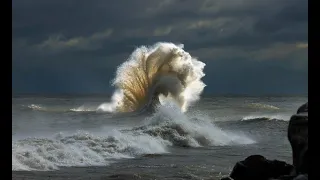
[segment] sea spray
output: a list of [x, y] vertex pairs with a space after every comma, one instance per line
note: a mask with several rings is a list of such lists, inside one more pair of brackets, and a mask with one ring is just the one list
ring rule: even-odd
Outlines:
[[12, 171], [21, 170], [25, 170], [30, 171], [34, 170], [43, 171], [58, 170], [60, 166], [66, 167], [67, 166], [105, 166], [117, 159], [128, 158], [132, 158], [138, 155], [156, 153], [167, 153], [166, 146], [171, 144], [168, 141], [145, 134], [133, 134], [133, 132], [129, 132], [123, 133], [117, 130], [102, 135], [96, 135], [96, 134], [83, 131], [79, 131], [73, 134], [67, 135], [63, 133], [59, 133], [51, 138], [27, 138], [12, 142]]
[[178, 103], [182, 111], [185, 112], [190, 104], [200, 99], [200, 96], [205, 86], [201, 79], [205, 76], [203, 70], [206, 64], [193, 57], [187, 52], [183, 50], [183, 45], [176, 45], [172, 43], [161, 42], [149, 47], [143, 46], [136, 49], [131, 55], [128, 60], [118, 67], [115, 78], [112, 84], [116, 89], [111, 99], [111, 102], [102, 104], [97, 109], [101, 111], [116, 112], [130, 112], [148, 109], [152, 109], [163, 101], [163, 99], [168, 98]]
[[175, 103], [167, 103], [164, 105], [162, 105], [157, 108], [157, 112], [152, 116], [147, 119], [147, 125], [143, 127], [143, 132], [151, 135], [160, 137], [165, 140], [168, 140], [176, 146], [187, 147], [214, 146], [234, 145], [247, 144], [251, 144], [256, 142], [252, 139], [240, 132], [235, 132], [225, 131], [220, 128], [211, 122], [205, 119], [201, 119], [201, 117], [195, 118], [191, 118], [185, 114], [177, 107]]

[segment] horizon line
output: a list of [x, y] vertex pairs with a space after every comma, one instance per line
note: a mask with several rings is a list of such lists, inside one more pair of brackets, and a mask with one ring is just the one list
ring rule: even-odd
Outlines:
[[[69, 96], [73, 97], [78, 96], [112, 96], [113, 93], [12, 93], [12, 99], [13, 97], [30, 96], [36, 96], [41, 97], [39, 96], [46, 97], [61, 97]], [[210, 93], [206, 93], [201, 95], [202, 97], [215, 96], [231, 96], [235, 97], [239, 96], [246, 97], [254, 97], [261, 96], [259, 97], [268, 96], [278, 97], [281, 96], [308, 96], [308, 93], [261, 93], [255, 94], [235, 93], [214, 93], [208, 94]]]

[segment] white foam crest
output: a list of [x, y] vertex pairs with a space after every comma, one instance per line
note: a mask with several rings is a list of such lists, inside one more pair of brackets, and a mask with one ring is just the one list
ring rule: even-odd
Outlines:
[[217, 146], [232, 145], [251, 144], [256, 142], [250, 138], [242, 132], [237, 132], [225, 131], [218, 127], [208, 120], [204, 120], [197, 118], [191, 119], [185, 114], [174, 104], [167, 103], [166, 105], [159, 106], [158, 111], [152, 117], [147, 119], [147, 128], [143, 129], [144, 133], [151, 134], [149, 135], [160, 137], [173, 143], [173, 145], [182, 146], [189, 146], [193, 147], [206, 146]]
[[12, 143], [12, 171], [23, 170], [38, 170], [42, 171], [55, 170], [59, 169], [59, 166], [105, 166], [117, 159], [124, 158], [131, 158], [143, 154], [166, 153], [166, 146], [170, 144], [170, 143], [157, 137], [153, 137], [146, 134], [140, 134], [124, 133], [114, 130], [108, 134], [110, 135], [102, 136], [98, 136], [85, 132], [79, 132], [75, 134], [67, 136], [61, 133], [50, 139], [48, 138], [32, 138], [16, 141]]
[[97, 111], [114, 112], [115, 112], [117, 107], [121, 101], [121, 100], [123, 97], [123, 91], [121, 89], [117, 89], [114, 93], [111, 98], [111, 102], [107, 103], [104, 103], [100, 105], [97, 109]]
[[272, 105], [257, 103], [251, 103], [247, 106], [260, 109], [267, 109], [274, 110], [278, 110], [281, 108]]
[[29, 108], [35, 110], [46, 110], [46, 108], [41, 106], [42, 105], [33, 104], [31, 104], [27, 106]]
[[274, 120], [274, 119], [278, 120], [289, 121], [289, 120], [291, 116], [292, 115], [286, 114], [288, 115], [284, 114], [263, 114], [259, 115], [250, 115], [246, 116], [241, 119], [243, 121], [250, 120], [259, 119], [263, 119]]
[[69, 111], [80, 112], [89, 112], [96, 111], [96, 109], [97, 108], [87, 107], [84, 105], [81, 106], [76, 108], [69, 109], [71, 110]]

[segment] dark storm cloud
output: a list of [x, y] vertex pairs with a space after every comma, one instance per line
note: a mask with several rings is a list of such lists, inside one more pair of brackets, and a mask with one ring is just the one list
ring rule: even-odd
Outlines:
[[[185, 49], [207, 63], [205, 80], [220, 77], [212, 82], [206, 82], [208, 92], [226, 92], [231, 86], [243, 81], [243, 85], [239, 84], [236, 92], [260, 93], [271, 92], [294, 92], [306, 93], [307, 76], [308, 0], [271, 0], [267, 1], [247, 0], [165, 0], [161, 1], [151, 0], [133, 0], [110, 1], [98, 0], [89, 2], [84, 0], [70, 1], [55, 0], [51, 1], [32, 0], [30, 1], [16, 0], [12, 2], [13, 18], [12, 22], [13, 38], [13, 92], [110, 92], [109, 82], [113, 77], [116, 67], [128, 57], [135, 47], [142, 45], [150, 45], [160, 41], [167, 41], [185, 44]], [[288, 83], [276, 91], [266, 88], [284, 81]], [[302, 79], [302, 85], [292, 90], [297, 85], [291, 84], [290, 78]], [[263, 77], [266, 84], [257, 88]], [[257, 76], [252, 76], [252, 72], [259, 72]], [[228, 80], [227, 85], [223, 79]], [[267, 68], [274, 65], [275, 68]]]

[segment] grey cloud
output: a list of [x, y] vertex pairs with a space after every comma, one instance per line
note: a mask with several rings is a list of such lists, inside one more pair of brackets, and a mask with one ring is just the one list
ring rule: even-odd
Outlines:
[[[147, 1], [139, 0], [134, 3], [131, 1], [112, 2], [106, 1], [97, 1], [89, 4], [84, 1], [76, 1], [76, 3], [49, 3], [35, 3], [34, 7], [28, 6], [25, 8], [18, 7], [25, 11], [20, 12], [18, 8], [17, 12], [13, 14], [13, 30], [16, 38], [24, 33], [28, 32], [28, 28], [24, 27], [22, 32], [15, 21], [15, 19], [19, 22], [28, 22], [29, 27], [33, 27], [35, 36], [41, 36], [42, 42], [55, 33], [63, 34], [67, 38], [86, 36], [99, 32], [107, 28], [115, 29], [114, 38], [123, 38], [123, 35], [137, 35], [152, 36], [151, 31], [156, 31], [160, 29], [170, 29], [170, 32], [163, 35], [172, 35], [173, 40], [183, 41], [192, 38], [198, 39], [202, 37], [208, 40], [214, 40], [222, 36], [227, 36], [237, 41], [237, 35], [245, 38], [239, 38], [239, 42], [250, 38], [245, 34], [250, 34], [258, 42], [263, 42], [271, 37], [275, 38], [280, 37], [286, 38], [286, 34], [280, 32], [292, 27], [285, 25], [290, 24], [296, 28], [305, 28], [307, 20], [300, 22], [305, 16], [307, 1], [301, 0], [288, 1], [284, 0], [274, 1], [254, 1], [250, 0], [236, 1], [210, 1], [206, 0], [192, 1], [188, 0], [182, 1], [176, 1], [172, 0], [164, 1]], [[35, 9], [44, 11], [40, 20], [34, 16], [40, 12], [28, 12], [28, 16], [21, 16], [19, 18], [14, 18], [20, 14], [27, 14], [28, 9], [30, 11]], [[203, 28], [193, 30], [197, 32], [188, 31], [182, 32], [187, 29], [186, 26], [191, 27], [198, 26]], [[30, 19], [38, 19], [37, 23], [29, 23]], [[296, 12], [289, 11], [292, 9], [296, 10], [299, 6], [301, 8]], [[151, 11], [150, 9], [156, 8], [158, 11]], [[154, 12], [152, 14], [145, 13], [148, 11]], [[42, 9], [50, 10], [48, 13]], [[262, 35], [265, 31], [270, 32]], [[207, 11], [202, 11], [204, 7]], [[95, 10], [92, 14], [90, 10]], [[227, 42], [223, 38], [221, 41]], [[212, 36], [207, 37], [208, 33]], [[302, 13], [302, 17], [298, 16]]]
[[48, 37], [50, 38], [46, 40], [40, 44], [34, 47], [41, 51], [46, 50], [51, 50], [55, 52], [57, 51], [61, 51], [70, 49], [87, 50], [99, 48], [101, 47], [101, 42], [105, 40], [111, 36], [113, 32], [113, 30], [111, 29], [107, 29], [106, 31], [100, 32], [95, 33], [87, 37], [76, 37], [68, 39], [63, 38], [63, 36], [59, 35]]
[[[229, 69], [230, 79], [231, 84], [236, 82], [231, 77], [240, 72], [244, 73], [243, 78], [247, 78], [247, 70], [252, 66], [266, 73], [263, 69], [267, 63], [278, 67], [272, 70], [275, 74], [283, 72], [288, 79], [290, 74], [295, 78], [299, 76], [306, 77], [307, 68], [308, 26], [308, 0], [271, 0], [267, 1], [247, 0], [167, 0], [163, 1], [149, 0], [133, 0], [110, 1], [98, 0], [90, 2], [84, 0], [68, 1], [57, 0], [51, 1], [32, 0], [27, 2], [22, 0], [16, 0], [12, 2], [13, 14], [12, 26], [13, 30], [12, 44], [13, 52], [13, 84], [19, 89], [24, 87], [16, 84], [32, 80], [33, 86], [45, 83], [30, 72], [45, 73], [47, 78], [58, 84], [73, 80], [75, 88], [81, 82], [74, 80], [77, 76], [88, 79], [86, 86], [90, 86], [90, 79], [92, 79], [92, 85], [101, 91], [105, 90], [109, 84], [102, 85], [106, 80], [112, 77], [117, 66], [124, 61], [135, 48], [141, 45], [150, 45], [160, 41], [167, 41], [185, 44], [185, 49], [207, 63], [207, 73], [210, 79], [212, 70], [217, 67]], [[236, 62], [244, 65], [227, 68]], [[51, 74], [64, 74], [65, 78], [57, 77]], [[91, 92], [96, 88], [85, 88]], [[214, 73], [224, 73], [217, 69]], [[225, 88], [230, 86], [222, 83]], [[280, 68], [286, 68], [286, 75], [284, 70]], [[252, 79], [252, 83], [258, 81]]]

